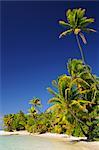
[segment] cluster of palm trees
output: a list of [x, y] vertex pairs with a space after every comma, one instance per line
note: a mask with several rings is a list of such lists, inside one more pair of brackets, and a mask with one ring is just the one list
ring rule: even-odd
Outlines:
[[[41, 105], [42, 107], [41, 101], [39, 98], [35, 97], [31, 100], [28, 103], [32, 105], [28, 111], [29, 113], [23, 116], [21, 112], [21, 117], [25, 118], [24, 120], [25, 124], [24, 125], [21, 118], [21, 120], [16, 117], [18, 121], [18, 124], [13, 124], [16, 125], [17, 130], [17, 126], [25, 129], [32, 133], [39, 132], [37, 133], [52, 132], [63, 133], [70, 134], [76, 136], [86, 136], [88, 140], [92, 140], [98, 137], [99, 139], [99, 78], [96, 77], [98, 76], [93, 75], [91, 69], [88, 65], [86, 65], [84, 56], [81, 45], [80, 44], [79, 37], [80, 37], [85, 45], [87, 42], [83, 32], [95, 32], [97, 31], [88, 27], [89, 24], [94, 22], [94, 19], [85, 17], [85, 9], [78, 8], [80, 9], [76, 9], [70, 10], [70, 9], [66, 12], [67, 22], [63, 21], [59, 21], [59, 24], [66, 28], [67, 30], [61, 33], [59, 37], [60, 38], [72, 33], [75, 35], [81, 55], [82, 60], [73, 59], [69, 59], [67, 66], [69, 75], [64, 74], [60, 76], [55, 80], [52, 81], [52, 84], [55, 90], [54, 90], [50, 87], [46, 89], [52, 94], [52, 98], [47, 102], [52, 105], [44, 112], [40, 112]], [[4, 125], [6, 129], [11, 130], [11, 126], [13, 122], [13, 115], [4, 116]]]
[[55, 104], [51, 106], [50, 110], [57, 109], [61, 110], [64, 115], [63, 116], [65, 115], [67, 121], [69, 122], [67, 126], [69, 125], [70, 126], [71, 124], [75, 126], [79, 124], [80, 128], [82, 132], [89, 140], [97, 136], [99, 137], [99, 132], [96, 134], [95, 130], [99, 131], [99, 125], [99, 120], [97, 119], [99, 114], [99, 81], [96, 76], [92, 75], [90, 67], [86, 65], [84, 56], [81, 45], [80, 44], [79, 37], [80, 37], [85, 45], [87, 42], [83, 32], [87, 32], [87, 33], [91, 32], [95, 32], [97, 31], [93, 29], [88, 27], [89, 25], [90, 24], [94, 22], [94, 18], [87, 18], [85, 15], [85, 9], [78, 8], [80, 9], [76, 9], [70, 10], [70, 9], [66, 12], [67, 22], [63, 21], [59, 21], [59, 24], [66, 28], [66, 30], [60, 34], [59, 38], [66, 36], [69, 34], [73, 33], [75, 35], [79, 49], [81, 54], [82, 60], [78, 60], [74, 59], [75, 60], [69, 60], [68, 65], [68, 71], [70, 75], [71, 76], [64, 75], [58, 78], [58, 80], [53, 82], [56, 88], [57, 86], [57, 89], [58, 93], [54, 92], [51, 88], [48, 88], [48, 91], [54, 96], [53, 98], [49, 100], [49, 103]]
[[[74, 127], [80, 126], [80, 130], [88, 139], [89, 140], [97, 136], [97, 134], [95, 135], [94, 136], [94, 132], [96, 129], [99, 121], [97, 118], [99, 114], [99, 80], [95, 77], [94, 77], [96, 82], [94, 84], [92, 77], [91, 78], [91, 73], [90, 69], [89, 72], [86, 72], [86, 67], [81, 60], [80, 60], [72, 59], [74, 60], [69, 60], [68, 65], [68, 71], [70, 75], [71, 76], [64, 75], [60, 76], [56, 81], [54, 81], [55, 88], [56, 86], [56, 91], [55, 91], [50, 88], [48, 88], [48, 91], [54, 96], [48, 101], [53, 105], [47, 110], [50, 111], [55, 111], [57, 115], [60, 113], [62, 114], [61, 118], [65, 118], [66, 123], [67, 133], [73, 134], [74, 130], [72, 130], [73, 126]], [[96, 122], [96, 126], [95, 124]], [[98, 135], [99, 136], [99, 132]]]

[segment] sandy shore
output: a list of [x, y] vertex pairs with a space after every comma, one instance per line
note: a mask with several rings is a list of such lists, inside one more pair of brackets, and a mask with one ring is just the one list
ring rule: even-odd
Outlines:
[[70, 140], [74, 140], [87, 139], [83, 137], [84, 138], [80, 137], [75, 137], [64, 134], [51, 133], [37, 134], [33, 134], [26, 131], [18, 131], [10, 132], [4, 131], [0, 131], [0, 135], [30, 135], [42, 137], [55, 138], [60, 138]]
[[74, 144], [73, 147], [74, 147], [73, 150], [76, 150], [77, 146], [78, 148], [79, 146], [80, 150], [90, 150], [90, 149], [94, 150], [98, 150], [99, 148], [99, 141], [95, 142], [97, 141], [93, 142], [89, 142], [83, 141], [77, 142], [78, 139], [78, 141], [82, 139], [86, 139], [87, 138], [77, 137], [70, 136], [63, 134], [51, 133], [37, 134], [30, 134], [29, 132], [25, 131], [18, 131], [12, 132], [0, 131], [0, 135], [25, 135], [38, 136], [39, 137], [57, 139], [62, 142], [67, 142], [65, 143], [69, 142], [70, 144]]
[[0, 131], [0, 135], [6, 135], [4, 136], [9, 135], [30, 135], [30, 133], [26, 131], [17, 131], [11, 132], [3, 131], [4, 130]]

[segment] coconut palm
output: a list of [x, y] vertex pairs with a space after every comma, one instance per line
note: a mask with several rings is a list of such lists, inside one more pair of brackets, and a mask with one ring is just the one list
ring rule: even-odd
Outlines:
[[93, 29], [88, 27], [88, 25], [94, 22], [94, 19], [93, 18], [89, 18], [85, 17], [85, 9], [84, 9], [78, 8], [80, 9], [76, 9], [70, 10], [70, 9], [66, 12], [67, 22], [63, 21], [64, 20], [60, 21], [59, 20], [59, 24], [66, 28], [66, 30], [60, 34], [59, 38], [63, 37], [72, 33], [75, 35], [80, 51], [83, 63], [84, 61], [85, 63], [84, 56], [80, 43], [78, 35], [79, 36], [80, 36], [84, 44], [88, 43], [87, 42], [85, 37], [83, 33], [84, 32], [88, 33], [91, 32], [95, 32], [97, 31]]
[[81, 93], [81, 90], [79, 93], [77, 86], [79, 84], [80, 84], [83, 90], [82, 93], [85, 92], [86, 92], [85, 89], [86, 87], [89, 88], [91, 87], [86, 83], [88, 82], [81, 80], [83, 79], [77, 78], [77, 80], [73, 79], [73, 81], [70, 76], [63, 75], [59, 77], [58, 82], [58, 91], [56, 92], [54, 91], [50, 88], [48, 88], [48, 90], [54, 97], [51, 98], [48, 102], [52, 104], [54, 104], [47, 110], [49, 111], [51, 110], [52, 111], [54, 110], [58, 112], [59, 114], [60, 112], [68, 116], [68, 114], [71, 115], [71, 119], [72, 117], [72, 116], [78, 120], [80, 122], [84, 124], [85, 123], [80, 120], [80, 119], [76, 117], [75, 112], [77, 113], [81, 111], [86, 111], [86, 106], [91, 103], [91, 102], [80, 97]]
[[4, 124], [3, 125], [5, 130], [8, 130], [9, 132], [13, 131], [13, 124], [14, 118], [14, 114], [7, 114], [9, 115], [4, 115], [3, 122]]
[[[82, 62], [81, 60], [77, 60], [73, 59], [75, 60], [70, 60], [68, 63], [68, 70], [71, 76], [64, 75], [60, 76], [56, 82], [54, 80], [54, 82], [58, 89], [55, 91], [54, 91], [50, 88], [48, 88], [48, 90], [53, 96], [49, 101], [52, 105], [48, 110], [48, 111], [52, 111], [54, 110], [58, 114], [62, 114], [62, 117], [58, 119], [65, 118], [68, 122], [66, 122], [67, 127], [68, 125], [79, 126], [77, 125], [78, 123], [82, 132], [88, 139], [92, 138], [92, 136], [90, 134], [90, 133], [94, 128], [94, 123], [92, 124], [90, 123], [94, 120], [97, 120], [94, 118], [98, 116], [98, 108], [97, 104], [99, 103], [99, 97], [98, 99], [99, 93], [99, 89], [97, 89], [96, 82], [99, 87], [99, 79], [98, 81], [96, 77], [96, 81], [94, 84], [93, 81], [91, 78], [91, 71], [89, 68], [90, 72], [90, 75], [89, 72], [86, 72], [85, 66]], [[84, 130], [83, 128], [84, 125]], [[70, 129], [69, 132], [71, 129], [70, 127]]]
[[29, 114], [33, 117], [35, 117], [37, 113], [36, 109], [32, 106], [28, 109]]
[[31, 112], [33, 110], [34, 111], [35, 109], [36, 112], [40, 112], [40, 111], [39, 107], [40, 109], [42, 105], [41, 102], [41, 100], [39, 98], [35, 97], [29, 101], [29, 104], [33, 105], [31, 106], [35, 108], [31, 108]]

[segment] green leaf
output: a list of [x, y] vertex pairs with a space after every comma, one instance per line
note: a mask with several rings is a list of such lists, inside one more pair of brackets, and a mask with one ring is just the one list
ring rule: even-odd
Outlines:
[[63, 32], [59, 35], [59, 38], [61, 38], [67, 35], [72, 33], [73, 30], [71, 29], [69, 30], [67, 30]]
[[50, 107], [45, 111], [47, 112], [54, 111], [58, 109], [59, 107], [60, 109], [60, 105], [58, 104], [59, 103], [55, 104]]
[[66, 12], [66, 16], [69, 17], [67, 16], [71, 13], [71, 9], [68, 9]]
[[79, 26], [82, 28], [88, 26], [89, 24], [94, 22], [94, 19], [93, 18], [89, 18], [85, 20], [79, 23], [81, 24]]
[[57, 97], [59, 97], [59, 95], [49, 87], [47, 88], [48, 92]]
[[85, 89], [88, 88], [90, 88], [90, 85], [84, 80], [80, 78], [77, 78], [71, 81], [73, 82], [70, 83], [70, 87], [72, 87], [75, 83], [76, 85], [81, 84], [79, 85]]
[[78, 10], [77, 8], [77, 14], [80, 19], [85, 15], [85, 9], [83, 9], [79, 8]]
[[72, 26], [64, 21], [59, 21], [59, 24], [63, 26], [63, 27], [70, 28]]
[[56, 80], [53, 80], [52, 83], [53, 86], [57, 88], [58, 88], [58, 84]]
[[61, 105], [61, 100], [58, 98], [54, 97], [48, 100], [49, 105], [51, 103], [60, 103]]

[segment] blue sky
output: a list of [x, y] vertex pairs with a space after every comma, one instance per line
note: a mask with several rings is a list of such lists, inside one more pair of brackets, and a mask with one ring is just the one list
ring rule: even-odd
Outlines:
[[[81, 7], [86, 9], [86, 16], [95, 18], [95, 23], [90, 26], [99, 31], [99, 18], [98, 14], [99, 6], [99, 2], [54, 2], [36, 2], [33, 1], [29, 2], [2, 2], [2, 6], [1, 29], [1, 36], [2, 40], [1, 41], [1, 73], [2, 81], [1, 110], [1, 114], [11, 113], [15, 113], [22, 109], [26, 113], [29, 106], [28, 102], [32, 97], [36, 96], [42, 99], [43, 109], [44, 111], [48, 107], [47, 102], [51, 95], [47, 92], [46, 88], [51, 85], [51, 81], [57, 77], [62, 74], [67, 73], [66, 64], [69, 58], [81, 58], [79, 50], [74, 36], [72, 35], [63, 39], [58, 38], [60, 31], [61, 33], [64, 29], [58, 25], [58, 21], [61, 19], [65, 20], [65, 11], [70, 8], [77, 8]], [[83, 45], [84, 52], [86, 59], [86, 63], [92, 67], [92, 71], [99, 77], [99, 66], [98, 68], [99, 60], [99, 32], [97, 33], [93, 33], [89, 35], [86, 35], [88, 43], [87, 46]]]

